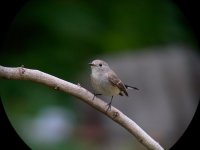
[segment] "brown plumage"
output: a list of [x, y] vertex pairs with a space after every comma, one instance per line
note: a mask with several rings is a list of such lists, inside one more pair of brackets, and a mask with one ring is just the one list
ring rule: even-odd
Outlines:
[[108, 80], [110, 81], [112, 85], [118, 87], [120, 89], [120, 93], [118, 93], [122, 96], [123, 96], [123, 92], [122, 94], [123, 91], [127, 97], [128, 95], [128, 94], [125, 86], [121, 80], [119, 79], [115, 73], [112, 72], [108, 74]]

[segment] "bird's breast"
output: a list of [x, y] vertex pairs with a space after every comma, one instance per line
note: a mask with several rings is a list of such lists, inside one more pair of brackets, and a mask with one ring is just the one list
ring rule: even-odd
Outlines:
[[96, 74], [91, 74], [91, 79], [92, 85], [95, 91], [99, 93], [97, 94], [101, 94], [105, 95], [110, 96], [118, 95], [120, 92], [119, 88], [115, 86], [112, 85], [108, 79], [108, 76], [105, 74], [98, 74], [94, 73]]

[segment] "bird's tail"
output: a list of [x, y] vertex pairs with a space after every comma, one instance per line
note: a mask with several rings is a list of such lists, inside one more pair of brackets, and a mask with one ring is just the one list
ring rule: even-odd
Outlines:
[[126, 89], [131, 89], [140, 90], [136, 87], [130, 86], [125, 84]]

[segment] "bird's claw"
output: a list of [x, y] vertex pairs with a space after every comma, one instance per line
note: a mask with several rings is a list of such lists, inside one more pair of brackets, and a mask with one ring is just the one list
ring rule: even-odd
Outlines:
[[109, 107], [107, 109], [106, 112], [109, 110], [111, 110], [111, 102], [106, 105], [107, 106]]

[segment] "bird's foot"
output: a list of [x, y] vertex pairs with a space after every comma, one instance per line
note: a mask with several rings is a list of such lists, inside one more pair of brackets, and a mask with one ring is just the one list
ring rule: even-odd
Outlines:
[[108, 107], [106, 111], [107, 112], [109, 110], [111, 110], [111, 102], [106, 105]]
[[101, 95], [103, 94], [99, 94], [93, 93], [94, 95], [92, 99], [93, 101], [95, 97], [96, 96]]

